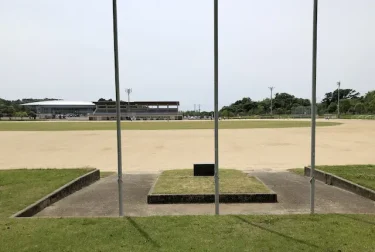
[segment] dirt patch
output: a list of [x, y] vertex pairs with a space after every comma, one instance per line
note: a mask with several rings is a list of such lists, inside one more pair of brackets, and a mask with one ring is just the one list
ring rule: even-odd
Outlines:
[[[57, 168], [94, 167], [104, 171], [117, 171], [116, 131], [87, 132], [83, 131], [62, 131], [60, 132], [0, 132], [0, 151], [1, 155], [0, 169], [19, 168]], [[219, 131], [220, 167], [248, 170], [270, 169], [279, 170], [302, 167], [310, 163], [310, 128], [286, 128], [268, 129], [227, 129]], [[214, 162], [214, 137], [213, 130], [204, 130], [122, 131], [123, 155], [123, 171], [130, 173], [149, 173], [167, 169], [192, 168], [193, 163]], [[346, 120], [343, 125], [328, 127], [317, 127], [317, 140], [316, 161], [317, 165], [362, 164], [375, 164], [375, 157], [373, 153], [375, 149], [375, 121]]]

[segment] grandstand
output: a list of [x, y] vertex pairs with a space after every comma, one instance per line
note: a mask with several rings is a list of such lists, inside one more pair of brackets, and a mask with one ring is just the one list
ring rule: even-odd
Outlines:
[[[126, 120], [182, 120], [182, 115], [179, 111], [179, 107], [180, 103], [177, 101], [140, 101], [128, 102], [120, 101], [121, 120]], [[96, 107], [95, 111], [89, 115], [89, 120], [116, 120], [116, 101], [99, 101], [94, 103]]]

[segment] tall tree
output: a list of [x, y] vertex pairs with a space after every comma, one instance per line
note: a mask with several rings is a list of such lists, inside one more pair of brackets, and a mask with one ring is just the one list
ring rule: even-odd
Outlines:
[[[360, 93], [353, 89], [341, 89], [339, 93], [340, 99], [340, 100], [347, 99], [358, 99], [360, 95]], [[336, 88], [336, 90], [332, 92], [326, 93], [324, 98], [322, 101], [327, 107], [333, 102], [337, 103], [338, 101], [338, 91]]]

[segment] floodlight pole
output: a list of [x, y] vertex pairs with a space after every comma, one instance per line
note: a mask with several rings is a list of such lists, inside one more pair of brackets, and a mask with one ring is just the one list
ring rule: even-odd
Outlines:
[[271, 112], [270, 112], [272, 116], [273, 112], [273, 89], [276, 87], [269, 87], [271, 94], [271, 107], [270, 108]]
[[311, 176], [310, 182], [311, 186], [310, 195], [310, 213], [314, 215], [315, 199], [315, 152], [316, 130], [316, 87], [317, 65], [317, 31], [318, 9], [318, 0], [314, 0], [313, 17], [313, 42], [312, 65], [312, 98], [311, 121], [311, 167], [310, 178]]
[[340, 117], [340, 88], [341, 82], [339, 82], [341, 81], [337, 82], [338, 88], [338, 112], [337, 113], [339, 114], [337, 115], [339, 119]]
[[118, 186], [119, 208], [119, 216], [124, 216], [123, 209], [123, 200], [122, 189], [123, 185], [122, 176], [122, 159], [121, 136], [121, 120], [120, 101], [119, 78], [119, 66], [118, 47], [118, 43], [117, 20], [117, 0], [113, 0], [113, 24], [114, 46], [114, 55], [115, 77], [116, 102], [117, 127], [117, 140], [118, 162]]
[[130, 118], [130, 93], [132, 93], [132, 89], [130, 88], [126, 88], [125, 91], [127, 93], [128, 99], [128, 115]]
[[218, 0], [214, 0], [214, 123], [214, 130], [215, 162], [215, 167], [214, 165], [215, 170], [214, 174], [215, 176], [215, 214], [219, 216], [219, 157], [218, 134], [218, 122], [219, 124], [218, 117]]

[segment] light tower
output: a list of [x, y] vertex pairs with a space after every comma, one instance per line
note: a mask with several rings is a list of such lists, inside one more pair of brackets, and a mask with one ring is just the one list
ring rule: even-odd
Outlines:
[[132, 93], [132, 89], [130, 88], [126, 88], [125, 91], [127, 93], [128, 99], [128, 116], [130, 116], [130, 94]]
[[338, 90], [338, 104], [337, 109], [338, 107], [337, 113], [337, 117], [340, 118], [340, 90], [341, 82], [339, 81], [337, 82]]
[[273, 103], [273, 89], [276, 87], [269, 87], [271, 94], [271, 105], [270, 109], [271, 111], [270, 113], [272, 116], [273, 112], [273, 105], [272, 107]]

